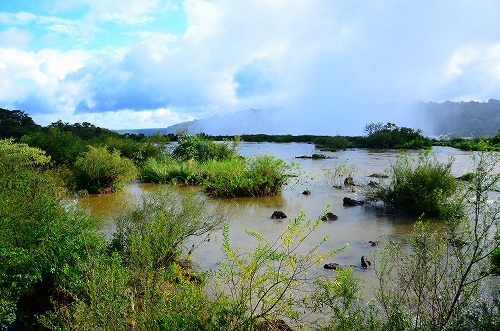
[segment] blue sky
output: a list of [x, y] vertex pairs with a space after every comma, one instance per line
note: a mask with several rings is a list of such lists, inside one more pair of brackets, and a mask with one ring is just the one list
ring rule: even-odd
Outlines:
[[221, 115], [251, 108], [279, 110], [283, 120], [283, 132], [349, 134], [361, 132], [364, 124], [373, 121], [409, 121], [408, 108], [386, 106], [408, 104], [414, 101], [474, 100], [481, 101], [500, 97], [500, 4], [497, 0], [459, 0], [414, 1], [406, 0], [237, 0], [37, 0], [0, 0], [0, 107], [24, 110], [43, 126], [58, 120], [71, 123], [87, 121], [110, 129], [153, 128], [164, 127], [183, 121]]

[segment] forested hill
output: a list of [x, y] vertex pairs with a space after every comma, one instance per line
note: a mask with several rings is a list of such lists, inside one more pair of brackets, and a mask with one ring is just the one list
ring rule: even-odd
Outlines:
[[422, 120], [430, 124], [432, 133], [436, 135], [447, 135], [451, 137], [479, 137], [483, 136], [487, 137], [497, 135], [500, 129], [500, 100], [490, 99], [486, 102], [478, 102], [474, 101], [464, 102], [454, 102], [448, 101], [441, 103], [431, 102], [418, 104], [417, 110], [424, 115]]

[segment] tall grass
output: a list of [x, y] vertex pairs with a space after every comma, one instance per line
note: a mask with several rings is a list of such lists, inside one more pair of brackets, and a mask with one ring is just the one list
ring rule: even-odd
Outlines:
[[293, 177], [293, 167], [282, 160], [269, 155], [261, 155], [247, 158], [234, 158], [221, 162], [211, 161], [206, 163], [203, 168], [204, 177], [203, 181], [203, 185], [208, 194], [218, 196], [227, 196], [231, 197], [240, 196], [264, 196], [275, 195], [281, 191], [288, 178]]
[[141, 175], [142, 180], [149, 182], [167, 184], [165, 183], [180, 184], [190, 184], [194, 185], [200, 183], [199, 164], [192, 160], [184, 161], [184, 162], [176, 160], [166, 153], [155, 158], [148, 159], [142, 166]]

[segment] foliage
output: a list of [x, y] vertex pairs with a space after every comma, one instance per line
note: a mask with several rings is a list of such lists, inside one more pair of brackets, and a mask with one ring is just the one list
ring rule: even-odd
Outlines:
[[35, 315], [44, 313], [60, 300], [68, 299], [68, 292], [76, 293], [81, 280], [77, 272], [75, 272], [77, 261], [85, 255], [88, 248], [99, 245], [99, 240], [96, 234], [98, 228], [96, 221], [89, 216], [74, 212], [67, 212], [61, 207], [59, 191], [48, 174], [29, 167], [18, 167], [15, 172], [0, 165], [0, 235], [0, 305], [0, 325], [14, 322], [26, 325], [36, 324]]
[[290, 221], [288, 225], [283, 231], [279, 238], [272, 240], [267, 239], [260, 233], [248, 230], [247, 233], [257, 239], [258, 243], [254, 251], [246, 253], [237, 248], [230, 247], [228, 227], [224, 227], [222, 248], [225, 255], [225, 261], [221, 263], [215, 275], [215, 290], [220, 301], [226, 298], [228, 307], [227, 318], [231, 330], [253, 330], [260, 319], [271, 321], [284, 318], [292, 321], [299, 326], [303, 323], [303, 316], [299, 307], [307, 298], [307, 285], [312, 276], [310, 272], [312, 267], [318, 265], [326, 258], [334, 254], [339, 250], [333, 250], [320, 254], [318, 249], [327, 240], [327, 236], [317, 244], [306, 244], [308, 238], [318, 227], [321, 221], [305, 220], [305, 216], [302, 212], [296, 219]]
[[491, 271], [495, 273], [500, 273], [500, 248], [496, 248], [492, 253], [491, 258]]
[[329, 150], [330, 151], [344, 150], [348, 148], [349, 146], [349, 142], [348, 138], [340, 136], [322, 136], [324, 137], [319, 137], [312, 139], [312, 143], [314, 143], [316, 147], [316, 148]]
[[209, 194], [217, 196], [266, 196], [273, 195], [280, 192], [287, 179], [293, 176], [293, 166], [289, 165], [282, 160], [269, 155], [257, 155], [257, 156], [245, 158], [234, 158], [221, 162], [211, 161], [206, 163], [203, 167], [203, 185]]
[[430, 151], [424, 151], [415, 156], [403, 153], [398, 157], [396, 161], [389, 170], [390, 176], [389, 182], [383, 182], [378, 186], [367, 192], [367, 196], [368, 200], [382, 200], [386, 206], [401, 211], [419, 215], [423, 213], [430, 215], [445, 217], [449, 215], [460, 213], [460, 204], [453, 199], [456, 195], [458, 187], [458, 182], [451, 173], [452, 160], [445, 164], [440, 163]]
[[173, 151], [173, 155], [183, 161], [190, 160], [194, 160], [198, 162], [204, 162], [210, 160], [220, 161], [236, 157], [239, 139], [233, 140], [232, 145], [228, 142], [217, 143], [208, 139], [201, 134], [193, 135], [184, 134], [178, 137], [178, 146]]
[[361, 330], [382, 330], [383, 322], [375, 307], [371, 304], [366, 304], [363, 300], [361, 296], [363, 289], [361, 282], [361, 277], [355, 276], [352, 268], [335, 270], [334, 277], [323, 276], [318, 277], [314, 282], [314, 289], [312, 293], [311, 298], [307, 306], [316, 314], [322, 317], [314, 323], [319, 326], [318, 330], [340, 330], [344, 331]]
[[160, 183], [164, 184], [168, 183], [177, 184], [201, 184], [200, 169], [200, 165], [193, 160], [183, 161], [179, 161], [175, 159], [168, 154], [162, 154], [154, 158], [150, 158], [142, 164], [141, 171], [141, 179], [147, 182]]
[[45, 155], [45, 152], [37, 148], [30, 147], [26, 144], [14, 143], [13, 139], [6, 139], [4, 140], [0, 140], [0, 164], [3, 169], [9, 169], [12, 171], [20, 167], [25, 168], [35, 168], [45, 166], [50, 162], [50, 157]]
[[[87, 330], [99, 325], [102, 329], [125, 330], [207, 330], [225, 329], [217, 315], [222, 307], [208, 298], [203, 289], [203, 276], [180, 266], [178, 262], [182, 253], [190, 255], [195, 247], [200, 243], [195, 240], [204, 241], [209, 232], [219, 228], [225, 220], [225, 212], [207, 206], [207, 200], [198, 194], [179, 195], [162, 186], [155, 191], [142, 197], [136, 205], [126, 209], [115, 221], [117, 226], [107, 250], [96, 250], [79, 262], [79, 270], [83, 276], [82, 289], [78, 296], [43, 319], [44, 325], [54, 329], [71, 330], [78, 329]], [[188, 252], [187, 244], [193, 244]]]
[[77, 158], [74, 165], [74, 172], [78, 187], [82, 189], [86, 189], [92, 192], [97, 192], [100, 188], [107, 187], [115, 187], [120, 184], [133, 180], [137, 177], [138, 172], [136, 167], [133, 162], [129, 159], [121, 157], [119, 152], [115, 150], [110, 152], [104, 147], [95, 147], [89, 146], [88, 152], [83, 156]]
[[70, 132], [61, 130], [55, 127], [50, 127], [43, 131], [32, 133], [21, 138], [21, 141], [31, 146], [39, 148], [45, 151], [50, 155], [53, 162], [58, 165], [71, 165], [79, 155], [87, 151], [87, 144], [81, 139], [75, 136]]
[[0, 108], [0, 139], [14, 138], [17, 139], [21, 137], [26, 134], [41, 130], [41, 127], [34, 122], [31, 117], [24, 112], [19, 110], [9, 110]]
[[392, 123], [388, 123], [384, 125], [381, 123], [371, 123], [366, 125], [364, 130], [368, 135], [365, 141], [365, 147], [372, 148], [391, 148], [412, 149], [431, 148], [431, 142], [422, 135], [422, 131], [404, 127], [399, 127]]
[[204, 330], [216, 330], [225, 329], [223, 325], [218, 325], [215, 320], [219, 306], [210, 301], [204, 291], [202, 286], [186, 278], [182, 269], [171, 263], [168, 267], [154, 272], [137, 270], [124, 265], [118, 254], [108, 255], [93, 254], [88, 256], [87, 261], [82, 261], [79, 265], [84, 276], [81, 294], [71, 302], [59, 307], [52, 313], [42, 317], [42, 324], [50, 329], [61, 330], [93, 330], [97, 326], [104, 330], [161, 330], [165, 331]]
[[[406, 249], [400, 244], [389, 244], [384, 247], [376, 267], [379, 283], [377, 298], [381, 305], [383, 313], [391, 329], [418, 330], [426, 329], [441, 330], [464, 324], [474, 324], [478, 327], [479, 320], [469, 313], [478, 309], [484, 324], [493, 323], [499, 327], [498, 306], [491, 308], [491, 302], [483, 302], [480, 291], [484, 286], [482, 280], [488, 276], [489, 261], [500, 245], [500, 210], [498, 201], [489, 203], [488, 192], [496, 186], [500, 177], [493, 172], [500, 162], [498, 155], [482, 153], [475, 158], [475, 175], [472, 182], [463, 194], [466, 199], [469, 210], [463, 217], [456, 217], [445, 222], [442, 232], [438, 232], [431, 227], [430, 223], [420, 221], [416, 223], [414, 233], [411, 239], [411, 250]], [[493, 315], [481, 312], [482, 307], [487, 307], [486, 311], [492, 309]]]
[[182, 252], [187, 253], [184, 245], [187, 239], [195, 237], [201, 237], [216, 229], [221, 227], [226, 217], [225, 212], [210, 207], [205, 199], [198, 194], [185, 192], [181, 194], [170, 191], [168, 187], [161, 186], [154, 192], [142, 197], [137, 206], [127, 210], [115, 221], [116, 229], [112, 239], [112, 248], [118, 251], [123, 256], [124, 262], [136, 269], [143, 271], [163, 267], [178, 258]]

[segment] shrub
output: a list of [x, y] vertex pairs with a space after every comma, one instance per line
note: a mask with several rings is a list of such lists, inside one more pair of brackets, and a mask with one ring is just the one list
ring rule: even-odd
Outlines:
[[316, 147], [320, 149], [325, 149], [331, 151], [344, 150], [349, 146], [349, 142], [348, 138], [340, 136], [324, 136], [320, 137], [317, 137], [313, 139], [312, 138], [312, 142]]
[[428, 151], [424, 151], [413, 157], [407, 154], [401, 154], [389, 170], [390, 178], [389, 182], [383, 183], [379, 186], [368, 192], [367, 196], [369, 200], [382, 200], [386, 206], [393, 209], [419, 215], [423, 213], [428, 215], [441, 216], [451, 215], [460, 213], [460, 208], [459, 204], [454, 203], [452, 199], [457, 192], [458, 188], [458, 182], [451, 173], [451, 169], [452, 161], [445, 164], [439, 162], [433, 154]]
[[179, 194], [169, 191], [167, 187], [162, 186], [153, 192], [141, 197], [138, 206], [127, 209], [116, 220], [116, 231], [113, 235], [112, 248], [116, 250], [122, 254], [124, 261], [133, 268], [137, 270], [145, 270], [159, 268], [175, 260], [182, 252], [187, 253], [184, 246], [188, 238], [201, 237], [222, 226], [226, 216], [223, 211], [211, 208], [202, 196], [192, 193]]
[[252, 252], [243, 252], [238, 248], [232, 248], [229, 239], [229, 233], [227, 225], [223, 231], [223, 237], [222, 248], [226, 259], [220, 263], [220, 267], [215, 273], [215, 288], [218, 301], [224, 301], [227, 307], [226, 322], [231, 330], [260, 330], [257, 326], [263, 320], [270, 322], [285, 318], [300, 327], [304, 321], [305, 311], [300, 308], [308, 299], [308, 284], [312, 278], [311, 269], [319, 265], [324, 259], [332, 256], [337, 253], [340, 249], [333, 249], [320, 254], [319, 249], [323, 243], [327, 240], [326, 236], [316, 244], [308, 242], [309, 237], [321, 225], [319, 220], [305, 220], [305, 216], [303, 212], [295, 219], [290, 221], [279, 237], [274, 239], [268, 239], [263, 234], [250, 230], [246, 230], [248, 234], [257, 239], [257, 246]]
[[74, 172], [78, 187], [82, 189], [86, 189], [92, 192], [95, 192], [104, 187], [113, 187], [119, 184], [133, 180], [137, 177], [138, 172], [136, 167], [133, 162], [129, 159], [121, 157], [118, 151], [109, 152], [106, 147], [97, 147], [89, 146], [89, 151], [83, 156], [77, 158], [74, 165]]
[[195, 135], [190, 135], [184, 134], [178, 137], [178, 146], [173, 151], [173, 155], [181, 160], [194, 160], [198, 162], [204, 162], [210, 160], [222, 161], [237, 156], [236, 152], [238, 147], [239, 139], [235, 139], [231, 144], [228, 142], [219, 142], [219, 143], [209, 140], [201, 134]]
[[163, 154], [154, 158], [150, 158], [142, 165], [141, 172], [141, 179], [147, 182], [160, 183], [164, 184], [168, 183], [177, 184], [196, 184], [201, 183], [198, 163], [193, 160], [185, 161], [178, 161], [167, 154]]
[[280, 192], [288, 179], [293, 175], [293, 166], [287, 164], [282, 160], [269, 155], [262, 155], [242, 159], [244, 158], [234, 158], [221, 162], [210, 161], [203, 166], [203, 185], [208, 193], [217, 196], [267, 196], [276, 194]]
[[4, 169], [13, 171], [18, 168], [34, 168], [46, 166], [50, 161], [50, 156], [46, 156], [46, 153], [39, 148], [31, 147], [23, 143], [14, 143], [14, 139], [5, 139], [0, 141], [0, 166]]
[[498, 200], [491, 200], [490, 190], [496, 186], [500, 178], [496, 170], [500, 162], [498, 155], [491, 153], [480, 153], [474, 156], [475, 170], [471, 185], [467, 185], [461, 193], [467, 202], [466, 211], [463, 216], [439, 223], [439, 228], [428, 222], [418, 221], [410, 238], [411, 250], [399, 243], [387, 243], [381, 250], [379, 260], [374, 263], [379, 285], [376, 297], [381, 308], [382, 316], [386, 318], [386, 326], [391, 329], [418, 330], [496, 330], [500, 324], [498, 317], [499, 304], [495, 295], [498, 290], [483, 281], [488, 275], [489, 265], [500, 245], [500, 206]]
[[82, 281], [76, 267], [80, 259], [90, 250], [99, 245], [100, 241], [96, 233], [98, 228], [96, 220], [83, 214], [65, 211], [59, 199], [59, 189], [54, 185], [51, 177], [34, 169], [19, 167], [13, 172], [0, 165], [0, 262], [0, 322], [0, 326], [6, 323], [16, 322], [27, 327], [37, 324], [36, 315], [45, 313], [54, 306], [70, 298], [69, 292], [75, 293]]

